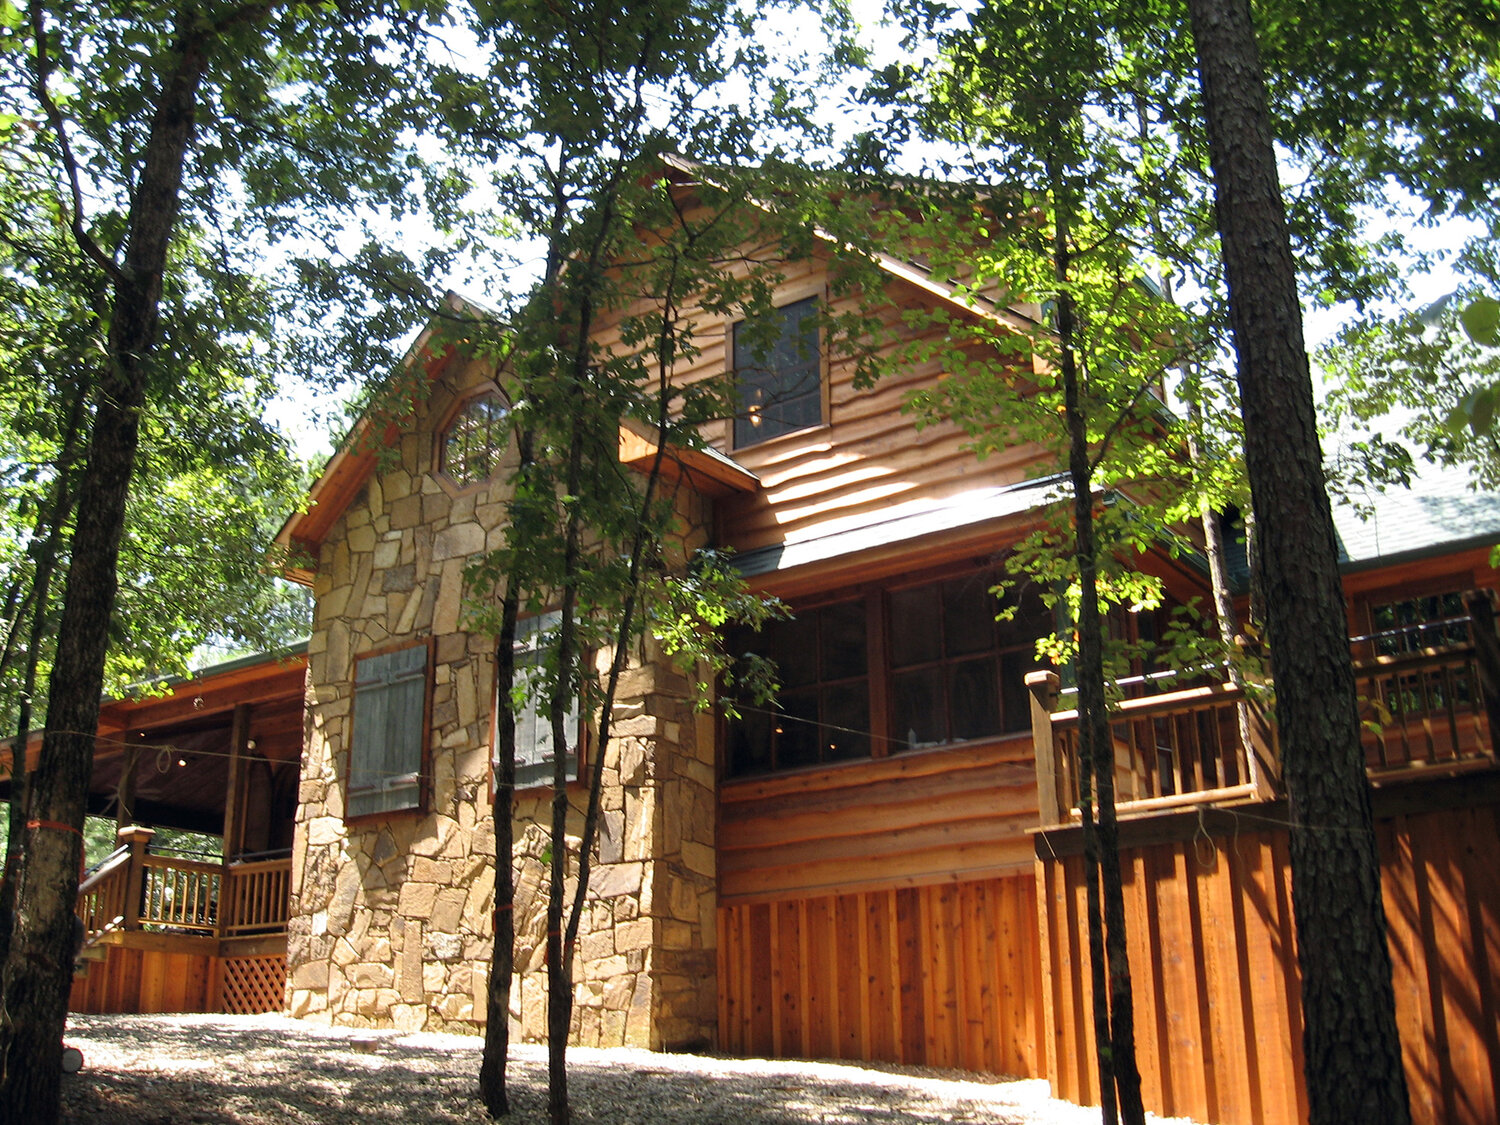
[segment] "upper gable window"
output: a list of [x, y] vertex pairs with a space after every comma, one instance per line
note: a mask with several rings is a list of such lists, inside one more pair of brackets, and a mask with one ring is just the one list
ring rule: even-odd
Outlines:
[[456, 483], [463, 486], [480, 483], [495, 475], [509, 438], [508, 405], [498, 393], [492, 391], [470, 399], [448, 424], [441, 434], [441, 470]]
[[770, 341], [749, 329], [747, 322], [736, 323], [733, 330], [733, 356], [739, 405], [734, 425], [734, 447], [743, 448], [789, 432], [820, 424], [823, 420], [823, 401], [816, 298], [808, 298], [778, 308], [775, 313], [775, 337]]

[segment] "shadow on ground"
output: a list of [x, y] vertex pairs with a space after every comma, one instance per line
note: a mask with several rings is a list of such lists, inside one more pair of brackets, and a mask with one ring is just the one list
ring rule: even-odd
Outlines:
[[[490, 1120], [475, 1098], [481, 1041], [442, 1036], [439, 1046], [398, 1038], [391, 1032], [371, 1033], [362, 1052], [353, 1033], [282, 1020], [273, 1025], [202, 1016], [74, 1016], [66, 1040], [85, 1052], [85, 1071], [64, 1079], [64, 1121], [81, 1125], [271, 1125], [402, 1122], [479, 1123]], [[636, 1053], [624, 1057], [582, 1052], [569, 1059], [574, 1120], [582, 1125], [681, 1122], [766, 1125], [801, 1122], [856, 1125], [961, 1121], [1019, 1125], [1030, 1120], [1021, 1110], [954, 1097], [929, 1088], [947, 1084], [913, 1080], [900, 1068], [839, 1066], [832, 1077], [798, 1072], [796, 1063], [781, 1067], [705, 1058], [698, 1069]], [[514, 1123], [525, 1125], [546, 1120], [546, 1065], [537, 1049], [520, 1049], [509, 1066]]]

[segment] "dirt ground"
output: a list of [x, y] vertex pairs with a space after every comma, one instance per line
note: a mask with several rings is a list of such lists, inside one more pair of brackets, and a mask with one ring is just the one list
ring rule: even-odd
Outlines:
[[[85, 1053], [83, 1073], [64, 1077], [64, 1121], [81, 1125], [339, 1125], [356, 1122], [482, 1123], [490, 1120], [475, 1098], [481, 1041], [471, 1036], [335, 1030], [277, 1016], [117, 1016], [72, 1016], [66, 1041]], [[680, 1122], [767, 1125], [795, 1122], [866, 1125], [924, 1122], [985, 1122], [994, 1125], [1085, 1125], [1099, 1120], [1098, 1113], [1049, 1098], [1046, 1083], [913, 1068], [814, 1062], [781, 1062], [663, 1054], [631, 1049], [570, 1050], [570, 1090], [575, 1122], [619, 1125]], [[542, 1047], [518, 1045], [511, 1054], [512, 1123], [530, 1125], [546, 1121], [545, 1055]]]

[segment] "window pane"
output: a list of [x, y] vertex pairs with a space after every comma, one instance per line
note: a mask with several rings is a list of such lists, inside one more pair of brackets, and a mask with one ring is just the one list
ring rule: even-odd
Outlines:
[[938, 659], [942, 656], [941, 623], [937, 586], [925, 586], [914, 589], [894, 592], [889, 597], [889, 634], [890, 662], [893, 667], [901, 668]]
[[489, 393], [471, 400], [449, 424], [442, 434], [442, 469], [455, 481], [461, 484], [477, 483], [494, 475], [498, 468], [500, 456], [508, 441], [507, 417], [510, 409], [498, 395]]
[[992, 656], [974, 660], [967, 660], [950, 666], [950, 698], [952, 725], [951, 737], [955, 740], [966, 740], [994, 735], [1000, 732], [998, 688], [996, 678], [996, 661]]
[[893, 749], [912, 749], [944, 743], [948, 738], [944, 714], [944, 690], [942, 669], [938, 667], [894, 675], [891, 679]]
[[816, 301], [811, 298], [776, 309], [775, 335], [768, 345], [765, 335], [753, 331], [743, 322], [735, 326], [733, 349], [740, 409], [735, 421], [735, 445], [741, 447], [822, 422], [821, 358], [818, 338]]
[[811, 685], [817, 681], [817, 613], [808, 613], [774, 625], [774, 650], [783, 688], [796, 688]]
[[739, 776], [768, 771], [771, 767], [772, 727], [771, 716], [764, 712], [743, 710], [740, 719], [728, 723], [729, 745], [728, 771], [732, 775]]
[[1034, 591], [1028, 590], [1018, 596], [1014, 590], [1007, 594], [1006, 605], [1020, 604], [1011, 619], [998, 622], [997, 629], [999, 643], [1002, 648], [1019, 646], [1033, 648], [1036, 638], [1053, 633], [1053, 622], [1051, 613]]
[[783, 769], [815, 764], [819, 761], [817, 713], [817, 697], [815, 692], [783, 692], [779, 701], [781, 714], [776, 717], [774, 730], [776, 735], [776, 766]]
[[945, 656], [955, 656], [991, 650], [995, 644], [995, 617], [998, 607], [988, 588], [992, 580], [988, 572], [965, 579], [942, 583], [942, 604]]
[[870, 742], [868, 732], [869, 702], [867, 685], [863, 680], [824, 689], [821, 697], [823, 726], [820, 730], [824, 760], [840, 760], [870, 756]]
[[1028, 729], [1030, 723], [1030, 696], [1025, 684], [1025, 677], [1027, 673], [1043, 666], [1031, 650], [1023, 649], [1006, 653], [1001, 656], [1000, 673], [1000, 687], [1002, 704], [1002, 726], [1007, 733]]
[[863, 600], [825, 607], [821, 612], [822, 631], [821, 668], [823, 680], [835, 680], [866, 676], [867, 672], [866, 645], [866, 608]]

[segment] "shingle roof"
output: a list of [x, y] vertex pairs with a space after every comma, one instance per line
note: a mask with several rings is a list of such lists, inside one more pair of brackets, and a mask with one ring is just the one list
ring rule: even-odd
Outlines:
[[1353, 570], [1392, 565], [1405, 560], [1479, 546], [1500, 544], [1500, 493], [1473, 489], [1466, 471], [1419, 463], [1410, 488], [1394, 487], [1353, 499], [1372, 509], [1363, 519], [1351, 503], [1335, 503], [1334, 518], [1342, 570]]

